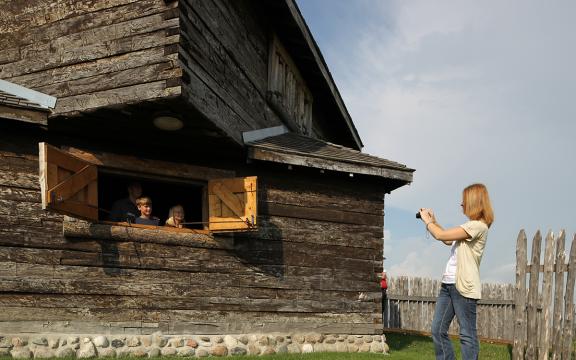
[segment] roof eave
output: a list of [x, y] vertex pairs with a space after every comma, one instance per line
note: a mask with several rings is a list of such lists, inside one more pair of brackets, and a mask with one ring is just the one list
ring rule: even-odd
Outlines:
[[4, 119], [30, 123], [42, 125], [47, 125], [48, 121], [48, 117], [49, 111], [41, 109], [29, 109], [17, 106], [11, 106], [0, 104], [0, 119]]
[[252, 146], [248, 146], [248, 158], [255, 160], [266, 161], [291, 165], [307, 167], [346, 173], [368, 175], [388, 179], [395, 180], [406, 183], [412, 183], [413, 175], [414, 170], [408, 168], [402, 169], [398, 169], [359, 164], [316, 157], [282, 152], [264, 149]]

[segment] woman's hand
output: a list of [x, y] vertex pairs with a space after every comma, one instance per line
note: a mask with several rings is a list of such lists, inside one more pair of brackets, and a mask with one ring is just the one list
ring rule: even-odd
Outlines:
[[432, 209], [425, 208], [421, 208], [420, 211], [421, 220], [426, 224], [433, 223], [437, 222], [436, 221], [434, 214], [432, 210]]
[[463, 228], [459, 227], [455, 227], [450, 229], [445, 229], [436, 222], [436, 219], [432, 209], [426, 208], [420, 208], [420, 214], [421, 220], [426, 224], [426, 228], [435, 239], [443, 242], [447, 245], [451, 245], [453, 241], [457, 241], [469, 239], [470, 237]]

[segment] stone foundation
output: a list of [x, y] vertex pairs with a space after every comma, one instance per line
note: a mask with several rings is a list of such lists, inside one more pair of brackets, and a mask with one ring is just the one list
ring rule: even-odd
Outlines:
[[55, 335], [0, 335], [0, 357], [9, 357], [25, 359], [32, 358], [65, 358], [75, 357], [80, 358], [186, 356], [199, 358], [212, 356], [261, 355], [280, 353], [343, 352], [361, 352], [388, 353], [388, 348], [383, 335], [352, 335], [309, 333], [271, 334], [209, 335], [164, 335], [159, 332], [151, 335]]

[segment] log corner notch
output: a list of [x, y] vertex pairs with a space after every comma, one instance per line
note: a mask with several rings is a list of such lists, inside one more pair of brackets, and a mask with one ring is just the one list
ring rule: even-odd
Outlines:
[[199, 230], [183, 229], [124, 223], [95, 223], [78, 219], [73, 217], [65, 216], [63, 223], [63, 235], [67, 238], [105, 240], [126, 242], [124, 241], [147, 243], [154, 243], [174, 245], [183, 245], [191, 247], [229, 249], [233, 249], [233, 237], [228, 237], [214, 236], [205, 231]]

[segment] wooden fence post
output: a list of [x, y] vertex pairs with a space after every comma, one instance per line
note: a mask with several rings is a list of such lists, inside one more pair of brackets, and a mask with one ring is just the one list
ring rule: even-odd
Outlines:
[[568, 273], [566, 285], [565, 302], [565, 311], [564, 313], [565, 317], [563, 333], [563, 340], [562, 359], [570, 359], [572, 347], [574, 307], [573, 303], [574, 299], [574, 288], [576, 277], [576, 233], [571, 244], [571, 249], [569, 258]]
[[556, 247], [555, 274], [555, 285], [554, 306], [554, 310], [552, 330], [552, 360], [559, 360], [561, 356], [561, 347], [562, 343], [561, 339], [562, 335], [562, 305], [564, 286], [565, 243], [565, 232], [563, 229], [557, 238]]
[[524, 230], [522, 229], [519, 234], [517, 239], [516, 256], [516, 278], [515, 301], [515, 320], [514, 335], [513, 356], [513, 360], [520, 360], [524, 359], [524, 353], [526, 345], [526, 276], [527, 254], [527, 238]]
[[[410, 315], [408, 312], [409, 306], [409, 302], [405, 301], [401, 301], [399, 305], [399, 312], [400, 316], [399, 320], [399, 327], [405, 328], [407, 324], [409, 324], [410, 319]], [[402, 276], [400, 280], [400, 290], [402, 295], [406, 297], [409, 295], [409, 278], [406, 276]]]
[[[542, 295], [542, 311], [539, 328], [540, 328], [540, 344], [538, 354], [538, 360], [547, 360], [548, 356], [550, 339], [550, 330], [551, 323], [550, 318], [551, 308], [552, 286], [554, 265], [553, 261], [554, 261], [553, 253], [554, 249], [554, 237], [551, 229], [547, 234], [545, 244], [545, 249], [544, 264], [543, 268], [544, 272], [543, 276]], [[537, 265], [539, 269], [539, 263]]]
[[532, 254], [530, 268], [530, 276], [528, 292], [527, 317], [527, 342], [526, 357], [529, 359], [533, 359], [537, 358], [538, 345], [537, 326], [537, 322], [539, 275], [539, 271], [541, 247], [541, 242], [542, 238], [539, 229], [533, 239], [532, 248]]
[[[399, 313], [398, 302], [395, 300], [389, 300], [389, 305], [390, 309], [389, 316], [390, 316], [389, 321], [390, 327], [395, 328], [399, 328], [398, 319]], [[399, 285], [399, 278], [393, 278], [393, 281], [392, 281], [388, 283], [389, 287], [389, 292], [391, 291], [394, 293], [398, 293]]]

